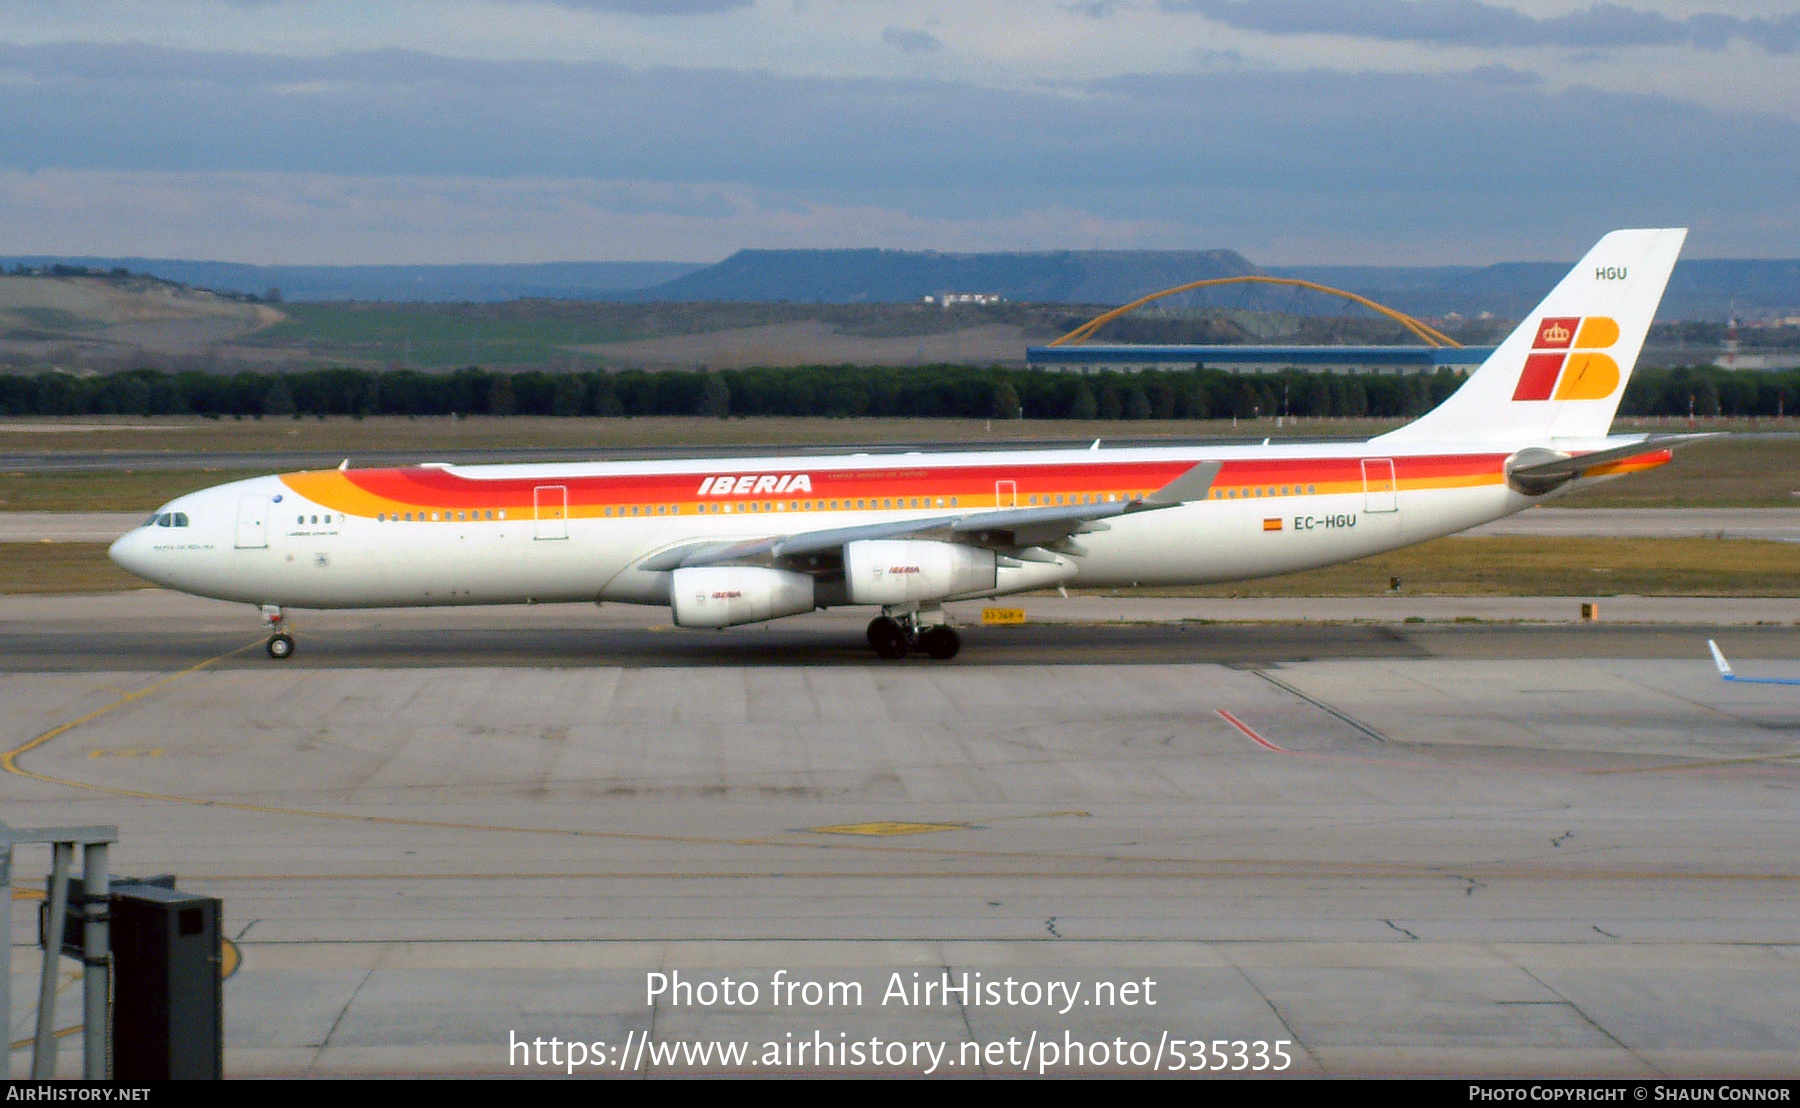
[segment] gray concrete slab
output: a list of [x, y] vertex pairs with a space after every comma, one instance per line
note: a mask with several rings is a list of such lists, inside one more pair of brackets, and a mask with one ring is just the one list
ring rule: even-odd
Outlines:
[[[570, 644], [678, 641], [629, 608], [319, 614], [290, 664], [213, 650], [256, 642], [252, 612], [145, 592], [122, 597], [0, 600], [0, 783], [9, 823], [117, 823], [119, 872], [176, 871], [184, 886], [222, 897], [242, 966], [226, 984], [228, 1072], [239, 1074], [537, 1073], [511, 1046], [519, 1038], [605, 1043], [596, 1073], [924, 1072], [931, 1059], [845, 1060], [851, 1042], [941, 1050], [938, 1073], [1143, 1072], [1175, 1042], [1229, 1038], [1285, 1051], [1293, 1073], [1792, 1076], [1799, 1036], [1800, 704], [1787, 689], [1723, 685], [1702, 650], [1708, 634], [1773, 671], [1795, 657], [1792, 626], [1413, 624], [1346, 626], [1244, 624], [1175, 631], [1133, 601], [1130, 625], [1044, 620], [1036, 664], [974, 642], [954, 664], [882, 664], [851, 651], [803, 663], [804, 645], [856, 638], [857, 623], [827, 613], [797, 631], [711, 636], [730, 647], [697, 659], [675, 650], [650, 667], [585, 657]], [[1088, 1004], [881, 1003], [889, 985], [977, 980], [1077, 987]], [[653, 973], [759, 985], [754, 1003], [646, 996]], [[148, 667], [116, 666], [84, 646], [143, 623], [165, 639]], [[860, 1004], [773, 1003], [780, 979], [863, 987]], [[466, 636], [471, 656], [419, 663], [394, 646], [429, 633]], [[13, 1038], [24, 1037], [35, 957], [15, 948]], [[1055, 645], [1086, 638], [1122, 646], [1122, 661]], [[17, 939], [33, 935], [31, 900], [13, 901]], [[46, 860], [24, 855], [20, 885], [37, 882]], [[57, 1018], [79, 1018], [69, 987]]]
[[[1202, 661], [1249, 666], [1324, 657], [1418, 656], [1431, 652], [1503, 658], [1519, 655], [1706, 657], [1705, 639], [1717, 636], [1733, 659], [1792, 658], [1788, 628], [1800, 625], [1800, 598], [1602, 598], [1598, 624], [1580, 621], [1582, 598], [1373, 597], [1369, 598], [1203, 599], [1050, 594], [1002, 601], [1027, 613], [1025, 626], [981, 627], [982, 603], [951, 605], [970, 647], [954, 664], [1023, 665]], [[837, 610], [718, 632], [674, 629], [666, 610], [622, 605], [551, 605], [534, 607], [293, 612], [289, 621], [300, 648], [288, 667], [591, 667], [864, 665], [870, 660], [862, 634], [868, 611]], [[148, 589], [88, 596], [0, 596], [0, 671], [165, 670], [216, 657], [215, 667], [260, 667], [260, 618], [252, 608]], [[1478, 634], [1463, 632], [1471, 625], [1488, 625]], [[932, 665], [914, 657], [906, 666]]]
[[129, 530], [140, 525], [155, 505], [147, 505], [142, 512], [120, 513], [0, 511], [0, 542], [43, 542], [110, 543]]

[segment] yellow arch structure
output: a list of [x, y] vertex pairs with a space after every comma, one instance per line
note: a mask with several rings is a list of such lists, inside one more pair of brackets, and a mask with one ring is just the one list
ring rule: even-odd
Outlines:
[[1404, 327], [1431, 347], [1460, 348], [1461, 344], [1426, 324], [1406, 314], [1354, 293], [1301, 279], [1247, 275], [1201, 280], [1179, 285], [1156, 292], [1104, 313], [1051, 343], [1051, 346], [1074, 345], [1084, 342], [1106, 324], [1144, 305], [1165, 297], [1206, 287], [1255, 283], [1297, 287], [1340, 297], [1366, 307]]

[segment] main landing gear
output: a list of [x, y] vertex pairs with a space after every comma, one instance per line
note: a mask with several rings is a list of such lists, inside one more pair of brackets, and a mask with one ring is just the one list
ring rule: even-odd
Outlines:
[[941, 608], [907, 611], [884, 608], [882, 615], [870, 622], [867, 631], [868, 640], [879, 656], [890, 660], [902, 658], [910, 650], [919, 651], [934, 659], [947, 660], [954, 657], [961, 648], [960, 637]]
[[285, 612], [277, 605], [262, 605], [261, 610], [263, 618], [270, 630], [270, 636], [266, 644], [266, 651], [272, 659], [284, 660], [290, 657], [295, 649], [295, 639], [285, 630]]

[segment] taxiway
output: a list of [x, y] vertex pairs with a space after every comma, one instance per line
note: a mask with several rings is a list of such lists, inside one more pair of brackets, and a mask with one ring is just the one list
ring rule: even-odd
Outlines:
[[[0, 747], [11, 751], [0, 797], [11, 824], [118, 823], [117, 871], [176, 871], [185, 887], [222, 897], [241, 966], [225, 986], [230, 1074], [520, 1073], [508, 1036], [608, 1041], [779, 1043], [821, 1034], [958, 1044], [1015, 1038], [1288, 1040], [1297, 1073], [1789, 1075], [1800, 1034], [1800, 808], [1800, 703], [1789, 690], [1719, 683], [1703, 646], [1713, 636], [1744, 669], [1796, 672], [1798, 601], [1693, 610], [1641, 600], [1640, 622], [1574, 623], [1574, 604], [1462, 623], [1456, 607], [1382, 598], [1322, 618], [1317, 602], [1033, 600], [1025, 627], [973, 628], [954, 663], [873, 661], [853, 615], [827, 613], [723, 635], [659, 630], [665, 614], [609, 607], [300, 615], [301, 653], [269, 661], [247, 609], [146, 591], [98, 598], [0, 598]], [[1083, 983], [1155, 980], [1157, 1005], [1042, 1007], [878, 1004], [885, 981], [916, 972]], [[761, 982], [755, 1005], [646, 1002], [648, 974]], [[835, 1008], [771, 1005], [776, 970], [793, 979], [863, 983], [865, 1003]], [[616, 1072], [771, 1072], [783, 1066], [639, 1064]], [[15, 996], [23, 1006], [36, 957], [14, 950]], [[1211, 604], [1231, 604], [1239, 622], [1209, 624], [1192, 614]], [[31, 902], [19, 900], [15, 936], [31, 935]]]

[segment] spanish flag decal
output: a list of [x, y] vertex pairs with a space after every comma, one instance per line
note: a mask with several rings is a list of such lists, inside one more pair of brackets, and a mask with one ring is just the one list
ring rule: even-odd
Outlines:
[[1518, 401], [1603, 399], [1611, 395], [1621, 380], [1619, 366], [1609, 354], [1601, 352], [1617, 343], [1620, 331], [1614, 319], [1605, 317], [1547, 317], [1539, 321], [1537, 333], [1512, 399]]
[[1282, 520], [1279, 518], [1265, 518], [1263, 521], [1263, 529], [1265, 532], [1282, 530]]

